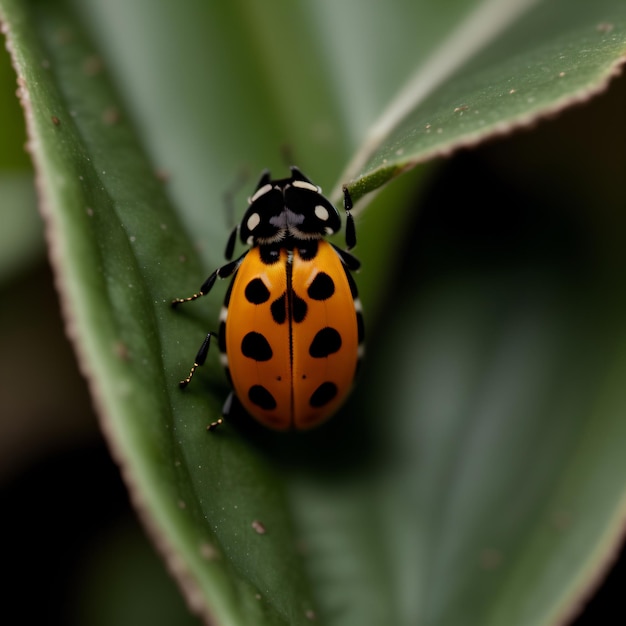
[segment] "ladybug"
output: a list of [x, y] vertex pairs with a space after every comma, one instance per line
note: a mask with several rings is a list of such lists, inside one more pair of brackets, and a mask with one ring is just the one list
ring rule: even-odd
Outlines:
[[[308, 429], [322, 423], [338, 409], [350, 391], [363, 353], [364, 326], [361, 306], [351, 273], [360, 267], [360, 262], [348, 252], [340, 249], [324, 238], [340, 230], [342, 220], [336, 208], [298, 168], [290, 167], [291, 177], [273, 180], [268, 170], [263, 172], [241, 223], [234, 228], [228, 240], [225, 257], [230, 261], [213, 272], [193, 296], [172, 300], [174, 307], [208, 294], [218, 278], [232, 277], [219, 318], [218, 341], [222, 363], [233, 390], [226, 401], [221, 417], [207, 428], [212, 431], [230, 414], [236, 401], [258, 422], [274, 430]], [[344, 185], [344, 206], [346, 214], [346, 244], [348, 251], [357, 243], [350, 194]], [[209, 332], [199, 350], [188, 377], [180, 382], [182, 389], [189, 384], [197, 368], [205, 362], [213, 332]], [[232, 262], [237, 235], [249, 249]]]

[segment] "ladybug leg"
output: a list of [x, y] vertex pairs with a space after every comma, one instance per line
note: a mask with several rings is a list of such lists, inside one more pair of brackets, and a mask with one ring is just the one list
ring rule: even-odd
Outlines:
[[341, 249], [331, 243], [331, 245], [336, 252], [339, 256], [343, 264], [351, 271], [355, 271], [359, 269], [361, 265], [360, 261], [349, 252]]
[[199, 291], [191, 296], [184, 298], [177, 298], [171, 301], [171, 307], [176, 308], [179, 304], [193, 301], [209, 293], [218, 278], [221, 279], [234, 275], [248, 252], [248, 250], [237, 259], [222, 266], [213, 272], [205, 281], [202, 285]]
[[207, 426], [207, 431], [210, 432], [214, 431], [216, 429], [223, 424], [224, 420], [223, 416], [222, 416]]
[[209, 350], [211, 337], [215, 335], [215, 333], [209, 332], [205, 338], [195, 358], [194, 363], [187, 378], [180, 381], [179, 385], [181, 389], [185, 388], [190, 382], [197, 368], [204, 364]]
[[227, 419], [231, 412], [232, 405], [234, 400], [234, 393], [231, 391], [227, 397], [222, 409], [222, 416], [207, 426], [207, 431], [211, 432], [223, 424], [225, 419]]
[[346, 245], [348, 250], [349, 250], [356, 246], [357, 241], [356, 238], [356, 231], [354, 219], [351, 213], [353, 206], [352, 200], [350, 194], [346, 185], [343, 186], [344, 202], [344, 207], [346, 214]]

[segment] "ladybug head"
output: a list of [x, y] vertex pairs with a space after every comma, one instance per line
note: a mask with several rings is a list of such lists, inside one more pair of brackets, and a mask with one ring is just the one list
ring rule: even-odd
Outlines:
[[254, 194], [249, 200], [249, 206], [240, 225], [240, 239], [246, 245], [265, 245], [279, 242], [290, 237], [297, 240], [319, 239], [338, 231], [342, 225], [338, 211], [330, 201], [322, 195], [321, 188], [315, 185], [295, 167], [291, 167], [291, 178], [272, 180], [268, 171], [263, 173]]

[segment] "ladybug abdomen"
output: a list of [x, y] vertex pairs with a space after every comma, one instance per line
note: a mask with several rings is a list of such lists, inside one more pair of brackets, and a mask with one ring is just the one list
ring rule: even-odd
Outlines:
[[360, 308], [354, 283], [334, 249], [325, 240], [307, 243], [307, 248], [277, 248], [275, 255], [269, 255], [260, 247], [253, 248], [245, 258], [234, 279], [222, 316], [222, 348], [225, 352], [225, 360], [236, 395], [243, 406], [253, 417], [265, 425], [278, 430], [311, 428], [326, 420], [338, 409], [351, 388], [357, 367], [363, 327]]

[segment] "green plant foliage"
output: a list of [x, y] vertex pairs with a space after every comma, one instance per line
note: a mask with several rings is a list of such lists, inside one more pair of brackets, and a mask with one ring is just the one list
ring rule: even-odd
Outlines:
[[512, 127], [527, 125], [578, 100], [588, 97], [604, 84], [600, 77], [607, 78], [616, 71], [615, 60], [623, 56], [623, 38], [614, 32], [615, 23], [601, 19], [612, 14], [611, 1], [597, 5], [579, 2], [574, 3], [556, 0], [551, 2], [474, 2], [468, 15], [441, 41], [429, 53], [374, 125], [369, 130], [370, 139], [355, 156], [348, 170], [348, 177], [358, 177], [357, 196], [379, 186], [382, 180], [406, 169], [407, 165], [433, 158], [433, 154], [446, 155], [460, 146], [472, 146], [486, 137], [509, 132]]
[[[111, 446], [140, 515], [194, 610], [220, 624], [468, 624], [521, 626], [550, 623], [571, 610], [597, 574], [617, 536], [624, 490], [622, 373], [626, 346], [617, 303], [608, 321], [594, 305], [607, 295], [589, 279], [582, 289], [568, 287], [569, 273], [518, 256], [503, 264], [495, 252], [490, 272], [474, 257], [465, 265], [453, 240], [434, 236], [398, 271], [401, 234], [410, 230], [411, 199], [431, 173], [422, 168], [380, 192], [360, 221], [358, 254], [365, 266], [358, 278], [372, 322], [383, 313], [391, 329], [384, 348], [377, 346], [352, 399], [338, 417], [315, 433], [277, 435], [250, 424], [226, 424], [213, 435], [204, 430], [219, 414], [228, 389], [213, 354], [184, 394], [178, 388], [206, 331], [215, 329], [223, 284], [203, 301], [172, 311], [171, 298], [191, 295], [221, 260], [231, 218], [223, 209], [222, 194], [236, 187], [237, 216], [258, 172], [267, 165], [279, 176], [285, 149], [310, 177], [330, 191], [340, 170], [358, 198], [415, 164], [511, 130], [587, 97], [604, 86], [626, 54], [626, 12], [622, 0], [539, 0], [426, 2], [320, 1], [290, 3], [118, 0], [34, 1], [0, 0], [0, 13], [20, 83], [51, 251], [67, 324]], [[403, 278], [401, 299], [390, 309], [382, 301], [396, 272]], [[420, 274], [411, 260], [435, 267], [444, 258], [452, 270]], [[576, 362], [574, 346], [586, 357]]]
[[0, 141], [0, 196], [4, 200], [0, 204], [0, 220], [3, 226], [0, 230], [0, 284], [4, 284], [19, 273], [35, 259], [42, 256], [44, 251], [41, 223], [37, 215], [31, 168], [23, 144], [24, 125], [22, 112], [15, 96], [15, 80], [8, 55], [0, 59], [0, 117], [3, 121], [2, 143]]

